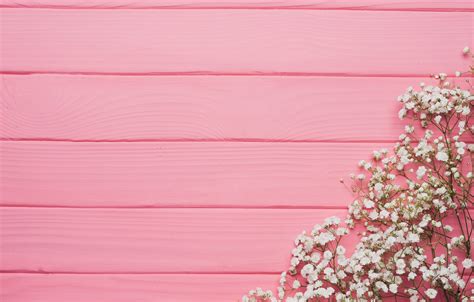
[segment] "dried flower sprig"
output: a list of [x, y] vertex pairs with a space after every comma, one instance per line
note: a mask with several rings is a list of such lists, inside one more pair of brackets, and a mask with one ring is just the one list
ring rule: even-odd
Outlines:
[[[402, 106], [398, 117], [411, 120], [414, 124], [408, 124], [391, 152], [384, 149], [375, 151], [371, 160], [359, 162], [360, 171], [352, 176], [352, 190], [357, 198], [349, 207], [349, 215], [343, 224], [338, 217], [327, 218], [323, 224], [314, 226], [310, 233], [304, 232], [296, 238], [289, 269], [281, 274], [277, 295], [261, 289], [252, 290], [242, 298], [243, 302], [276, 301], [299, 302], [326, 301], [382, 301], [393, 296], [395, 300], [424, 301], [474, 301], [473, 215], [470, 210], [474, 205], [473, 191], [474, 149], [474, 125], [472, 117], [474, 98], [471, 84], [466, 90], [449, 82], [445, 73], [433, 76], [440, 82], [438, 86], [427, 86], [422, 83], [417, 91], [411, 87], [398, 99]], [[349, 252], [342, 243], [354, 238], [354, 232], [358, 233], [356, 246]], [[465, 48], [462, 52], [467, 56], [471, 49]]]

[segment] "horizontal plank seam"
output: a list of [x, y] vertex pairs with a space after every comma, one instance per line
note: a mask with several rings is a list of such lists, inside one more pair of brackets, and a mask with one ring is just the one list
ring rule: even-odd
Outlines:
[[280, 275], [282, 272], [264, 271], [254, 271], [256, 272], [248, 271], [173, 271], [151, 272], [117, 271], [109, 271], [111, 272], [103, 271], [84, 272], [78, 271], [54, 271], [32, 270], [0, 270], [0, 274], [32, 274], [36, 275], [41, 274], [74, 275]]
[[276, 139], [254, 138], [165, 138], [149, 139], [145, 138], [141, 139], [77, 139], [55, 138], [16, 138], [0, 137], [0, 141], [9, 142], [7, 141], [18, 142], [60, 142], [83, 143], [144, 143], [148, 142], [152, 143], [171, 142], [183, 143], [192, 142], [207, 142], [211, 143], [220, 142], [253, 143], [394, 143], [398, 140], [356, 140], [334, 139], [319, 139], [321, 140], [313, 139]]
[[[223, 72], [201, 71], [188, 71], [166, 72], [91, 72], [71, 71], [67, 72], [61, 71], [0, 71], [0, 75], [52, 75], [103, 76], [237, 76], [276, 77], [354, 77], [358, 78], [362, 77], [375, 78], [403, 78], [428, 77], [432, 75], [430, 73], [420, 74], [416, 74], [376, 73], [371, 74], [359, 73], [352, 73], [348, 72], [344, 73], [318, 72]], [[468, 78], [474, 78], [474, 75], [466, 74], [461, 77]], [[448, 77], [455, 77], [454, 73], [449, 73]]]
[[[39, 209], [108, 209], [119, 210], [142, 209], [155, 210], [166, 209], [175, 209], [179, 210], [190, 209], [201, 209], [205, 210], [214, 209], [227, 209], [270, 210], [337, 210], [347, 210], [349, 206], [335, 206], [325, 205], [319, 206], [303, 205], [299, 206], [283, 205], [255, 206], [233, 205], [159, 205], [152, 205], [130, 206], [102, 206], [58, 205], [25, 204], [10, 204], [6, 203], [4, 204], [0, 203], [0, 208], [16, 208]], [[474, 207], [469, 207], [469, 209], [474, 209]]]
[[[77, 139], [55, 138], [16, 138], [0, 137], [0, 142], [57, 142], [80, 143], [165, 143], [169, 142], [176, 143], [187, 143], [191, 142], [202, 143], [214, 143], [218, 142], [225, 143], [334, 143], [338, 144], [371, 143], [395, 143], [399, 141], [395, 139], [390, 140], [376, 139], [361, 140], [354, 139], [348, 140], [350, 139], [276, 139], [254, 138], [168, 138], [146, 139], [147, 138], [139, 139]], [[467, 140], [466, 143], [473, 143], [474, 141]]]
[[437, 12], [439, 13], [474, 12], [474, 8], [470, 8], [466, 7], [462, 8], [427, 8], [423, 7], [415, 8], [389, 8], [365, 6], [355, 7], [328, 7], [298, 6], [226, 6], [152, 6], [119, 6], [76, 6], [54, 5], [0, 5], [0, 8], [9, 9], [46, 9], [69, 10], [307, 10], [352, 11], [377, 11], [400, 12]]
[[65, 209], [121, 209], [125, 210], [132, 209], [204, 209], [246, 209], [253, 210], [257, 209], [268, 210], [291, 210], [310, 209], [331, 210], [348, 209], [348, 206], [331, 206], [327, 205], [317, 206], [318, 205], [313, 206], [309, 205], [305, 206], [279, 205], [259, 206], [231, 205], [214, 205], [210, 204], [198, 205], [151, 205], [129, 206], [91, 206], [83, 205], [85, 206], [77, 205], [52, 205], [30, 204], [26, 204], [0, 203], [0, 208], [24, 208], [33, 209], [37, 208], [42, 209], [42, 208]]

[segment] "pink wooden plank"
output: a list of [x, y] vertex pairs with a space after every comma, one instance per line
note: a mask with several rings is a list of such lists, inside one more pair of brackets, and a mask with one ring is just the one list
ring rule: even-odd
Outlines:
[[185, 9], [194, 8], [272, 8], [322, 9], [339, 9], [362, 10], [468, 10], [473, 8], [473, 3], [469, 0], [419, 0], [415, 1], [405, 0], [393, 0], [389, 1], [383, 0], [334, 0], [330, 1], [314, 0], [255, 0], [247, 1], [225, 0], [216, 1], [208, 0], [142, 0], [138, 1], [124, 0], [108, 0], [102, 1], [76, 0], [1, 0], [0, 5], [8, 7], [62, 8], [118, 8], [122, 9], [133, 8], [181, 8]]
[[253, 272], [278, 273], [287, 267], [294, 239], [302, 230], [310, 228], [316, 223], [322, 223], [326, 217], [334, 215], [344, 218], [347, 210], [231, 209], [75, 209], [53, 208], [1, 208], [0, 271], [41, 272], [120, 273], [213, 272], [240, 273]]
[[232, 140], [326, 140], [330, 141], [379, 140], [396, 139], [402, 131], [402, 123], [396, 116], [400, 106], [395, 98], [409, 86], [427, 80], [422, 78], [351, 78], [329, 77], [299, 77], [173, 76], [145, 77], [97, 76], [32, 75], [26, 76], [4, 75], [2, 88], [0, 92], [2, 119], [0, 123], [0, 136], [4, 138], [83, 140]]
[[1, 142], [0, 189], [0, 200], [1, 204], [18, 205], [129, 207], [210, 206], [231, 207], [316, 206], [322, 207], [345, 206], [353, 199], [351, 194], [338, 180], [356, 170], [358, 160], [369, 158], [373, 148], [388, 147], [383, 144], [357, 143], [285, 143], [205, 142], [89, 143], [41, 142]]
[[[461, 55], [461, 48], [473, 41], [472, 13], [396, 12], [293, 10], [106, 10], [2, 9], [2, 71], [7, 72], [62, 72], [144, 74], [153, 73], [239, 73], [248, 74], [271, 73], [366, 74], [426, 74], [442, 71], [452, 73], [456, 70], [464, 70], [470, 62]], [[440, 37], [449, 37], [449, 43], [440, 43]]]
[[0, 300], [4, 302], [62, 302], [66, 301], [83, 302], [99, 301], [104, 302], [184, 302], [195, 301], [218, 302], [237, 302], [248, 290], [259, 286], [265, 288], [275, 288], [279, 277], [275, 275], [201, 275], [192, 274], [154, 275], [109, 275], [37, 274], [0, 274]]
[[[138, 274], [159, 273], [163, 274], [180, 273], [210, 273], [243, 274], [251, 273], [276, 274], [287, 269], [295, 237], [303, 230], [310, 230], [316, 223], [322, 223], [328, 216], [337, 216], [343, 219], [348, 211], [341, 209], [77, 209], [55, 208], [28, 208], [2, 207], [0, 211], [0, 271], [15, 273], [71, 273], [88, 274], [127, 273]], [[344, 239], [344, 244], [349, 250], [359, 238], [354, 235]], [[453, 226], [458, 234], [457, 223], [453, 215], [447, 223]]]

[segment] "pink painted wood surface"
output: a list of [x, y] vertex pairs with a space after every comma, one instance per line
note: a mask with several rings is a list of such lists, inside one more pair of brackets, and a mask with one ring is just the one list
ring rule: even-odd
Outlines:
[[0, 211], [2, 239], [0, 243], [0, 271], [38, 272], [121, 273], [215, 272], [238, 273], [278, 273], [287, 268], [294, 240], [302, 230], [311, 229], [314, 224], [323, 222], [326, 217], [334, 215], [344, 218], [347, 210], [256, 209], [97, 209], [31, 208], [2, 208]]
[[[146, 289], [151, 298], [177, 294], [177, 302], [195, 295], [198, 301], [207, 301], [203, 297], [225, 294], [230, 295], [222, 301], [231, 301], [231, 296], [249, 280], [250, 274], [261, 278], [252, 285], [273, 288], [267, 281], [278, 274], [268, 269], [285, 269], [290, 256], [289, 251], [295, 234], [300, 232], [300, 227], [307, 229], [331, 215], [343, 216], [344, 210], [260, 210], [252, 209], [240, 210], [210, 209], [158, 209], [148, 210], [3, 208], [0, 212], [3, 239], [0, 243], [0, 271], [9, 273], [0, 277], [0, 296], [12, 299], [29, 296], [28, 291], [19, 293], [18, 287], [40, 284], [44, 287], [36, 296], [65, 295], [76, 293], [80, 299], [96, 293], [109, 298], [115, 295], [106, 291], [113, 284], [124, 283], [124, 298], [140, 298]], [[217, 291], [210, 285], [215, 275], [220, 275], [223, 287]], [[175, 292], [180, 285], [189, 284], [190, 290], [186, 294]], [[350, 237], [343, 244], [350, 249], [356, 237]], [[98, 280], [95, 291], [87, 288], [94, 279]], [[229, 286], [227, 276], [235, 277], [237, 282]], [[188, 280], [184, 275], [195, 275], [195, 281]], [[455, 217], [448, 224], [455, 226]], [[66, 282], [58, 282], [61, 275]], [[56, 283], [56, 291], [49, 288]], [[238, 273], [234, 268], [243, 269]], [[26, 280], [17, 276], [27, 276]], [[198, 296], [199, 291], [205, 296]]]
[[405, 0], [361, 0], [357, 1], [337, 0], [328, 1], [314, 0], [253, 0], [247, 1], [225, 0], [216, 1], [208, 0], [142, 0], [138, 1], [124, 0], [106, 0], [98, 1], [76, 0], [1, 0], [0, 5], [7, 7], [60, 8], [92, 8], [96, 9], [100, 8], [115, 9], [142, 8], [172, 8], [176, 9], [217, 8], [234, 8], [238, 9], [261, 8], [328, 9], [367, 10], [447, 10], [451, 11], [464, 10], [472, 10], [474, 5], [472, 1], [468, 0], [420, 0], [415, 1]]
[[[2, 9], [2, 72], [114, 73], [131, 74], [165, 73], [231, 73], [250, 74], [273, 73], [364, 74], [386, 74], [421, 75], [443, 71], [452, 74], [456, 70], [464, 70], [468, 62], [460, 53], [461, 49], [473, 39], [472, 12], [432, 12], [330, 11], [308, 10], [94, 10], [10, 9]], [[442, 43], [442, 37], [449, 37], [450, 43]]]
[[395, 114], [401, 105], [395, 100], [407, 87], [426, 80], [422, 78], [364, 78], [316, 77], [174, 76], [135, 77], [113, 76], [15, 75], [3, 75], [0, 94], [2, 117], [0, 124], [0, 137], [20, 139], [87, 140], [130, 140], [281, 140], [342, 141], [395, 140], [403, 130], [403, 123]]
[[0, 71], [4, 73], [0, 92], [0, 139], [0, 153], [0, 272], [0, 301], [5, 302], [26, 302], [237, 301], [248, 289], [256, 287], [275, 288], [279, 270], [286, 268], [294, 236], [334, 213], [342, 217], [352, 196], [338, 180], [356, 169], [357, 160], [368, 157], [373, 148], [388, 147], [400, 130], [395, 99], [407, 85], [416, 85], [428, 73], [464, 70], [469, 63], [459, 50], [472, 43], [473, 2], [469, 0], [365, 0], [357, 1], [281, 0], [218, 1], [208, 0], [96, 0], [1, 0]]
[[206, 275], [200, 274], [175, 274], [171, 275], [155, 274], [140, 275], [128, 274], [77, 275], [71, 274], [0, 274], [0, 300], [4, 302], [63, 302], [67, 301], [82, 302], [98, 301], [103, 302], [185, 302], [194, 301], [217, 302], [236, 302], [246, 292], [254, 287], [273, 288], [280, 276], [274, 275], [243, 274], [239, 275], [219, 274]]
[[24, 205], [112, 207], [167, 207], [171, 206], [270, 207], [284, 206], [289, 207], [344, 207], [353, 199], [351, 193], [338, 180], [357, 170], [357, 160], [370, 158], [373, 149], [387, 147], [387, 144], [359, 143], [306, 143], [200, 142], [92, 143], [49, 142], [1, 142], [2, 164], [0, 168], [0, 203], [11, 205]]

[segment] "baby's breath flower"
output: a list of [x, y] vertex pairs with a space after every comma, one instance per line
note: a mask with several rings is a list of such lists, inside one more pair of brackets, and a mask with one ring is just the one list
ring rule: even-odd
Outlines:
[[293, 283], [292, 287], [294, 288], [292, 289], [296, 289], [300, 288], [301, 284], [298, 280], [295, 280]]
[[[340, 302], [367, 301], [383, 301], [392, 297], [405, 297], [413, 302], [440, 299], [452, 301], [474, 301], [474, 292], [470, 289], [474, 283], [474, 278], [470, 277], [474, 264], [471, 253], [472, 249], [473, 220], [469, 209], [473, 207], [473, 145], [474, 125], [471, 111], [474, 101], [470, 90], [464, 90], [447, 81], [447, 74], [440, 73], [434, 76], [442, 82], [437, 86], [420, 84], [420, 89], [409, 88], [397, 99], [401, 104], [399, 117], [411, 120], [391, 151], [384, 149], [373, 151], [371, 159], [359, 161], [359, 174], [350, 174], [356, 199], [350, 204], [347, 218], [343, 221], [335, 216], [326, 218], [323, 223], [315, 225], [309, 233], [303, 232], [296, 237], [288, 269], [282, 273], [276, 297], [269, 291], [255, 289], [241, 299], [245, 302], [310, 302], [332, 300]], [[347, 235], [358, 239], [357, 244], [349, 248], [342, 246]]]
[[463, 260], [462, 264], [464, 268], [469, 269], [474, 265], [472, 264], [474, 264], [472, 259], [467, 258]]
[[463, 49], [463, 54], [466, 55], [470, 52], [470, 48], [467, 46], [466, 45]]
[[416, 172], [416, 174], [418, 179], [422, 179], [426, 172], [427, 171], [425, 167], [423, 166], [419, 166]]
[[431, 289], [427, 289], [425, 292], [425, 293], [430, 299], [434, 299], [437, 295], [437, 291], [435, 289], [429, 288]]
[[441, 151], [436, 154], [436, 159], [440, 160], [438, 161], [442, 161], [444, 162], [448, 161], [449, 158], [446, 152], [442, 151]]

